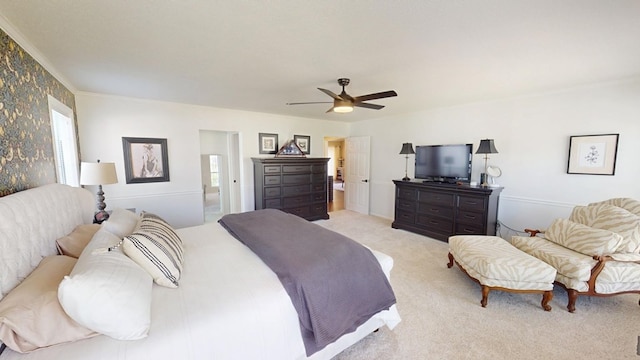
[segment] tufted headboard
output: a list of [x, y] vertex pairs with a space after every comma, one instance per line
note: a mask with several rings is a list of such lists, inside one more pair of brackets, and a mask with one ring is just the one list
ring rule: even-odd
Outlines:
[[94, 196], [87, 190], [59, 184], [51, 184], [20, 192], [0, 198], [0, 299], [24, 279], [39, 263], [43, 257], [57, 254], [55, 240], [72, 232], [77, 225], [91, 223], [95, 209], [95, 203]]

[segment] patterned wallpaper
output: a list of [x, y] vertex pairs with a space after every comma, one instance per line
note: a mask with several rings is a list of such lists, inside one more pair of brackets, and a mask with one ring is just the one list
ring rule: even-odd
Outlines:
[[0, 197], [19, 191], [46, 184], [56, 182], [55, 166], [47, 95], [51, 95], [75, 111], [75, 99], [73, 94], [0, 29]]

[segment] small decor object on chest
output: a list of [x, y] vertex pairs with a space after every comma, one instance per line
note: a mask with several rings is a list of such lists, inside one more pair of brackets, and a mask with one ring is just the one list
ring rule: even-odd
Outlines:
[[289, 140], [280, 148], [276, 154], [276, 157], [306, 157], [304, 153], [294, 140]]
[[310, 136], [302, 135], [294, 135], [294, 140], [296, 144], [302, 150], [304, 154], [310, 154]]

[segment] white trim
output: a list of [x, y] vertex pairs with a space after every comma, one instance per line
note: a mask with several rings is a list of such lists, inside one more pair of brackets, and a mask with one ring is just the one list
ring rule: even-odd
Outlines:
[[64, 77], [40, 51], [28, 41], [26, 37], [7, 19], [4, 15], [0, 14], [0, 28], [10, 37], [26, 52], [46, 70], [57, 80], [61, 83], [71, 92], [75, 94], [77, 90], [66, 77]]
[[500, 195], [500, 201], [511, 201], [516, 202], [533, 204], [540, 205], [557, 207], [562, 208], [572, 209], [576, 206], [580, 206], [578, 204], [574, 204], [554, 201], [537, 199], [531, 198], [504, 195]]

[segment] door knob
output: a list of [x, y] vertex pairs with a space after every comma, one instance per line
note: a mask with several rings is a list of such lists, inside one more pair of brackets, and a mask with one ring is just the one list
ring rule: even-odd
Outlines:
[[365, 179], [361, 181], [367, 183], [368, 181], [368, 179]]

